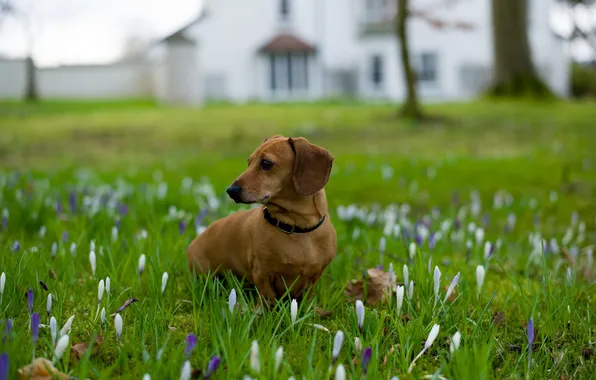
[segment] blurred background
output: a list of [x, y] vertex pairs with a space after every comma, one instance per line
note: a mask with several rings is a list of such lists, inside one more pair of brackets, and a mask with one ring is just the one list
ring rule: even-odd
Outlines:
[[417, 159], [437, 162], [451, 156], [474, 160], [491, 159], [499, 169], [505, 159], [521, 160], [527, 172], [549, 164], [567, 182], [575, 169], [582, 172], [591, 169], [596, 83], [596, 2], [589, 0], [234, 0], [102, 0], [0, 0], [0, 158], [3, 167], [33, 169], [88, 166], [119, 170], [154, 166], [212, 171], [215, 164], [227, 183], [242, 165], [235, 164], [226, 172], [227, 162], [239, 162], [269, 134], [302, 135], [333, 150], [340, 158], [338, 166], [378, 159], [382, 162]]

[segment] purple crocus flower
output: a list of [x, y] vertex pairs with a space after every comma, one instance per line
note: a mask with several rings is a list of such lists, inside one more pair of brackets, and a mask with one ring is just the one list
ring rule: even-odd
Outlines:
[[27, 296], [29, 313], [32, 313], [33, 310], [34, 298], [33, 292], [31, 288], [28, 289]]
[[62, 236], [62, 242], [65, 243], [67, 242], [68, 238], [68, 233], [67, 231], [63, 231]]
[[119, 212], [121, 216], [126, 216], [128, 212], [128, 206], [124, 203], [120, 203], [119, 206]]
[[11, 319], [7, 319], [3, 336], [3, 342], [5, 342], [7, 336], [9, 335], [13, 325], [13, 320]]
[[454, 222], [453, 227], [455, 231], [459, 230], [461, 226], [461, 221], [457, 218], [455, 218]]
[[431, 250], [435, 248], [436, 241], [435, 240], [435, 234], [431, 232], [429, 236], [429, 249], [431, 249]]
[[368, 370], [368, 366], [370, 362], [372, 355], [372, 349], [371, 347], [367, 347], [364, 352], [363, 354], [362, 365], [362, 369], [363, 375], [367, 376], [366, 375]]
[[422, 245], [422, 237], [418, 234], [415, 235], [415, 240], [417, 245], [420, 246]]
[[192, 351], [193, 351], [197, 344], [197, 336], [192, 333], [191, 333], [186, 337], [185, 341], [186, 345], [184, 353], [185, 357], [189, 357]]
[[31, 323], [32, 339], [34, 344], [36, 344], [39, 337], [40, 318], [39, 314], [35, 312], [35, 313], [32, 314], [31, 319]]
[[529, 348], [530, 349], [531, 349], [535, 338], [534, 325], [533, 318], [531, 317], [528, 323], [527, 328], [527, 337]]
[[2, 231], [6, 231], [7, 227], [7, 224], [8, 220], [7, 216], [3, 215], [2, 220]]
[[482, 222], [484, 227], [486, 228], [488, 225], [490, 221], [490, 214], [486, 213], [483, 216], [483, 220]]
[[45, 282], [41, 280], [39, 282], [41, 287], [46, 291], [50, 290], [49, 289], [47, 285], [48, 284], [43, 283]]
[[74, 190], [69, 193], [68, 198], [69, 203], [71, 211], [73, 214], [76, 213], [77, 203], [77, 197], [76, 190], [75, 192]]
[[200, 212], [197, 215], [194, 222], [195, 224], [195, 228], [199, 227], [200, 226], [203, 219], [209, 212], [209, 209], [205, 209]]
[[12, 248], [14, 252], [18, 252], [19, 251], [21, 246], [20, 245], [19, 241], [14, 241]]
[[9, 368], [9, 360], [8, 355], [5, 351], [0, 357], [0, 380], [8, 380]]
[[135, 298], [132, 298], [128, 300], [118, 309], [118, 313], [120, 313], [125, 309], [131, 304], [139, 301]]
[[184, 233], [186, 229], [186, 224], [184, 220], [182, 218], [179, 223], [179, 229], [180, 235], [184, 234]]
[[219, 366], [221, 362], [221, 359], [216, 355], [214, 355], [210, 360], [205, 374], [203, 378], [204, 379], [209, 379], [212, 374], [216, 371]]
[[62, 199], [58, 198], [56, 204], [56, 212], [58, 215], [62, 214], [63, 209], [61, 200]]
[[380, 270], [383, 270], [383, 265], [381, 264], [376, 267], [376, 268]]

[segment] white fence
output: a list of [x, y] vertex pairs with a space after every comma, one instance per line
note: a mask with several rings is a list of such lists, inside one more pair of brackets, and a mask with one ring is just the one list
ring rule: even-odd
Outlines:
[[[63, 66], [52, 68], [43, 68], [37, 69], [37, 87], [39, 95], [43, 98], [82, 99], [106, 99], [145, 98], [152, 97], [154, 92], [151, 67], [148, 63], [136, 62], [122, 62], [106, 65], [83, 65]], [[0, 59], [0, 99], [21, 99], [25, 91], [26, 83], [26, 62], [22, 60], [12, 60]]]

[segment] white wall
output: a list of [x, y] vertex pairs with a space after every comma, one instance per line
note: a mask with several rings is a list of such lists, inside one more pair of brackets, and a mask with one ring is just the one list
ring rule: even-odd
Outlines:
[[[202, 20], [190, 29], [188, 33], [198, 41], [204, 80], [211, 83], [219, 83], [223, 89], [220, 93], [227, 94], [226, 98], [231, 101], [244, 102], [254, 99], [269, 100], [267, 61], [258, 55], [257, 50], [277, 34], [286, 30], [312, 44], [317, 44], [317, 28], [315, 3], [322, 0], [291, 0], [291, 10], [292, 20], [285, 29], [279, 22], [277, 0], [217, 0], [209, 3], [208, 15]], [[312, 100], [321, 95], [321, 75], [317, 73], [321, 66], [316, 61], [309, 66], [310, 90], [306, 97]], [[206, 96], [211, 95], [211, 90], [207, 90]], [[209, 89], [213, 86], [205, 85]]]
[[26, 62], [23, 60], [16, 60], [0, 59], [0, 99], [20, 99], [24, 96], [26, 83]]
[[[451, 23], [463, 21], [474, 25], [474, 30], [435, 29], [425, 21], [414, 17], [410, 19], [408, 31], [413, 59], [422, 52], [436, 52], [438, 56], [438, 82], [436, 86], [419, 85], [419, 94], [426, 100], [464, 100], [476, 96], [482, 88], [465, 88], [462, 76], [464, 67], [468, 67], [467, 76], [477, 71], [478, 83], [491, 81], [493, 61], [492, 24], [489, 0], [461, 0], [454, 2], [438, 2], [434, 0], [413, 0], [410, 7], [415, 10], [428, 10], [431, 17]], [[405, 83], [402, 74], [398, 42], [392, 33], [369, 35], [362, 35], [359, 30], [363, 18], [363, 11], [366, 0], [352, 0], [350, 4], [340, 0], [327, 0], [327, 13], [331, 15], [326, 20], [324, 45], [327, 50], [323, 53], [328, 70], [340, 69], [352, 62], [357, 62], [359, 93], [366, 98], [388, 98], [397, 102], [405, 97]], [[564, 44], [554, 38], [549, 25], [549, 7], [553, 0], [530, 0], [530, 29], [529, 34], [535, 65], [547, 70], [544, 80], [560, 95], [568, 95], [570, 57], [564, 49]], [[370, 59], [373, 54], [383, 55], [385, 84], [384, 92], [373, 91], [370, 76]]]
[[[106, 65], [96, 65], [64, 66], [53, 68], [42, 68], [37, 70], [37, 83], [39, 95], [43, 98], [96, 99], [145, 98], [152, 95], [151, 75], [150, 66], [141, 63], [131, 62]], [[26, 80], [26, 63], [22, 60], [10, 60], [8, 61], [0, 61], [0, 98], [11, 99], [18, 99], [23, 98]]]

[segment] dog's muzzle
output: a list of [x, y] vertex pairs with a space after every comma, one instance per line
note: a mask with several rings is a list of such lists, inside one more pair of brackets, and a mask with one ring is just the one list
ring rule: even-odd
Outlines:
[[241, 203], [241, 199], [242, 189], [240, 186], [233, 185], [229, 187], [228, 187], [226, 191], [229, 197], [236, 203]]

